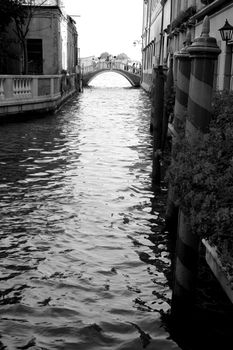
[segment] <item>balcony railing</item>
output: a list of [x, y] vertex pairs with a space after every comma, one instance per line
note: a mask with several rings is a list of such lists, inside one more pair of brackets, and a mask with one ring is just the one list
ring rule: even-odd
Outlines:
[[69, 75], [55, 75], [51, 76], [47, 75], [29, 75], [25, 76], [19, 75], [0, 75], [0, 117], [9, 115], [10, 114], [15, 114], [39, 110], [39, 111], [48, 110], [55, 110], [63, 101], [71, 96], [76, 90], [75, 74]]
[[[13, 94], [16, 98], [21, 97], [19, 98], [32, 97], [31, 84], [32, 79], [30, 78], [14, 78], [13, 81]], [[4, 87], [4, 84], [3, 85]]]
[[34, 101], [58, 97], [67, 92], [75, 88], [75, 73], [67, 76], [56, 75], [50, 76], [43, 75], [37, 76], [34, 75], [30, 76], [25, 76], [19, 75], [15, 76], [9, 75], [0, 75], [0, 105], [10, 102], [19, 101], [25, 102], [30, 100]]

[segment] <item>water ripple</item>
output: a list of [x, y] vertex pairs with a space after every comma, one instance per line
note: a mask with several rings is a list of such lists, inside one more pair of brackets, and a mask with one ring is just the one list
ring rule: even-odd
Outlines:
[[161, 324], [160, 313], [169, 309], [170, 295], [166, 274], [169, 269], [170, 261], [166, 246], [166, 236], [158, 232], [163, 222], [162, 204], [163, 197], [157, 198], [158, 206], [154, 205], [154, 195], [150, 182], [152, 141], [149, 131], [150, 113], [150, 100], [143, 90], [124, 87], [97, 87], [93, 86], [70, 102], [56, 115], [23, 123], [3, 125], [0, 130], [0, 194], [1, 198], [0, 231], [0, 263], [1, 267], [0, 308], [1, 312], [0, 335], [0, 348], [12, 350], [17, 349], [70, 349], [81, 350], [88, 349], [135, 350], [144, 348], [165, 350], [178, 349]]

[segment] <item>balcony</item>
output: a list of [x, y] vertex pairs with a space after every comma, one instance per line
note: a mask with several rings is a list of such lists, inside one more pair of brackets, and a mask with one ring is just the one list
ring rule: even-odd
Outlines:
[[66, 99], [76, 91], [75, 86], [75, 74], [67, 76], [57, 75], [50, 76], [42, 75], [34, 76], [36, 75], [29, 75], [25, 76], [19, 75], [11, 76], [13, 75], [0, 75], [0, 117], [16, 114], [19, 114], [38, 111], [39, 112], [54, 110]]

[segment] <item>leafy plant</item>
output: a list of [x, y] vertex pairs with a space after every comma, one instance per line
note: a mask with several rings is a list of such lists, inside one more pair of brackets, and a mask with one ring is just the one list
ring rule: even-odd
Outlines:
[[201, 0], [201, 4], [202, 3], [206, 5], [208, 5], [214, 1], [215, 0]]
[[100, 54], [99, 58], [102, 59], [106, 59], [110, 56], [112, 55], [108, 52], [104, 52]]
[[174, 28], [179, 28], [182, 24], [183, 23], [189, 19], [192, 16], [196, 13], [196, 7], [194, 6], [189, 6], [187, 10], [183, 11], [180, 11], [177, 17], [172, 21], [170, 25], [172, 30], [176, 29]]
[[115, 57], [120, 60], [123, 60], [128, 59], [130, 58], [126, 55], [128, 54], [122, 53], [119, 54]]
[[12, 40], [12, 34], [14, 34], [16, 42], [20, 44], [23, 56], [23, 61], [22, 74], [28, 74], [28, 57], [26, 40], [30, 27], [31, 22], [34, 15], [37, 9], [47, 4], [47, 0], [0, 0], [0, 60], [4, 58], [4, 56], [9, 57], [13, 57], [12, 52], [11, 54], [6, 43]]
[[4, 31], [11, 21], [15, 18], [23, 18], [24, 16], [23, 0], [0, 0], [0, 9], [1, 7], [0, 14], [0, 26], [1, 34], [3, 30]]
[[172, 184], [178, 204], [189, 218], [193, 233], [198, 234], [201, 238], [206, 237], [216, 243], [220, 240], [233, 240], [233, 234], [232, 230], [233, 224], [233, 156], [232, 152], [233, 146], [233, 93], [223, 92], [216, 94], [213, 103], [213, 116], [208, 133], [199, 138], [199, 142], [195, 146], [191, 146], [189, 142], [184, 138], [176, 144], [173, 150], [174, 159], [168, 171], [167, 176], [168, 181]]

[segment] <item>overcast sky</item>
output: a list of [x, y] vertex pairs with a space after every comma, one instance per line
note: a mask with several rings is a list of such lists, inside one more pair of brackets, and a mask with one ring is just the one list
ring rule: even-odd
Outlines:
[[78, 31], [79, 37], [79, 44], [81, 57], [85, 57], [93, 55], [98, 57], [102, 52], [107, 51], [111, 54], [116, 55], [123, 52], [127, 54], [131, 58], [136, 60], [141, 58], [141, 45], [133, 46], [133, 41], [141, 39], [142, 27], [142, 18], [143, 0], [63, 0], [68, 15], [78, 15], [81, 17], [74, 17]]

